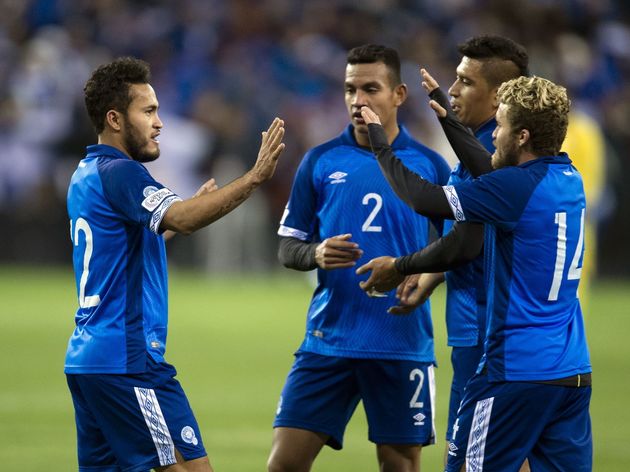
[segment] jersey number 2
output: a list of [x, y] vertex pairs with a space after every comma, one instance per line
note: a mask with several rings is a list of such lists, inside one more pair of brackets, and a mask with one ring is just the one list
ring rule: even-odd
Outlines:
[[74, 246], [79, 246], [79, 233], [83, 232], [85, 236], [85, 249], [83, 255], [83, 268], [81, 274], [79, 286], [79, 304], [81, 308], [90, 308], [98, 306], [100, 303], [100, 297], [98, 294], [85, 296], [85, 289], [89, 274], [89, 265], [93, 250], [93, 240], [92, 231], [87, 221], [82, 218], [78, 218], [75, 223], [74, 228], [74, 233], [72, 234]]
[[362, 226], [362, 231], [367, 232], [382, 232], [382, 227], [380, 226], [372, 225], [372, 223], [381, 209], [383, 204], [382, 198], [379, 194], [375, 193], [368, 193], [363, 197], [362, 204], [367, 205], [369, 204], [370, 200], [374, 200], [376, 202], [374, 207], [366, 219]]
[[[563, 276], [566, 256], [567, 230], [567, 216], [566, 212], [555, 213], [555, 222], [558, 226], [557, 245], [555, 267], [553, 279], [548, 297], [548, 301], [557, 301]], [[585, 210], [582, 208], [581, 216], [580, 229], [577, 246], [567, 275], [567, 280], [573, 280], [580, 279], [582, 268], [578, 265], [582, 252], [584, 240], [584, 226]]]

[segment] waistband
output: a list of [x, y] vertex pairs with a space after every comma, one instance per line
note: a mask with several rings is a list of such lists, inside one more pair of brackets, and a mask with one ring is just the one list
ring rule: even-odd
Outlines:
[[591, 373], [587, 373], [585, 374], [577, 374], [573, 376], [557, 379], [542, 381], [532, 381], [532, 383], [561, 386], [576, 388], [586, 387], [590, 387], [592, 383]]

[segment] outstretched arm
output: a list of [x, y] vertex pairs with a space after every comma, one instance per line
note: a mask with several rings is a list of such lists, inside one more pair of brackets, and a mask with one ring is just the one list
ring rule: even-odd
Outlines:
[[369, 278], [359, 284], [362, 289], [367, 292], [375, 290], [383, 292], [391, 290], [400, 284], [406, 275], [441, 272], [452, 269], [471, 261], [480, 254], [483, 244], [483, 224], [463, 224], [455, 223], [450, 232], [419, 251], [413, 254], [396, 258], [389, 256], [383, 256], [373, 259], [357, 269], [356, 274], [360, 275], [371, 272]]
[[273, 176], [277, 163], [278, 158], [285, 146], [282, 142], [284, 134], [284, 122], [276, 117], [268, 130], [262, 133], [262, 141], [257, 160], [252, 169], [222, 188], [190, 199], [173, 203], [167, 211], [160, 225], [161, 229], [174, 231], [180, 233], [189, 234], [219, 219], [234, 209], [246, 200], [257, 187]]

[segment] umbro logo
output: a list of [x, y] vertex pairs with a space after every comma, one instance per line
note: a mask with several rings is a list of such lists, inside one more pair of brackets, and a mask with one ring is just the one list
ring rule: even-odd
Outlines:
[[448, 449], [448, 454], [453, 456], [457, 456], [457, 452], [458, 448], [453, 442], [449, 442]]
[[338, 171], [329, 175], [329, 178], [332, 179], [330, 183], [333, 184], [343, 183], [347, 181], [344, 179], [348, 174], [344, 172]]
[[418, 413], [412, 417], [415, 420], [414, 425], [424, 425], [424, 419], [427, 417], [422, 413]]

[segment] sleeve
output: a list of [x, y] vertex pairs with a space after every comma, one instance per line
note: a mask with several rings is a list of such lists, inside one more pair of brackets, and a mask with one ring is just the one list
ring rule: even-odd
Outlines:
[[99, 169], [102, 184], [105, 196], [114, 210], [120, 214], [125, 221], [147, 227], [156, 234], [161, 234], [160, 224], [166, 212], [174, 202], [182, 199], [169, 189], [153, 179], [147, 170], [138, 161], [117, 159], [109, 161]]
[[279, 236], [294, 238], [303, 241], [309, 242], [314, 238], [314, 234], [316, 230], [315, 218], [317, 203], [317, 193], [313, 179], [315, 159], [312, 153], [307, 153], [300, 165], [296, 173], [288, 202], [281, 220], [278, 232]]
[[458, 119], [452, 110], [448, 101], [443, 91], [439, 88], [432, 91], [429, 95], [432, 99], [436, 101], [447, 110], [447, 117], [439, 119], [441, 125], [450, 144], [458, 158], [471, 174], [474, 177], [493, 171], [491, 163], [491, 155], [477, 139], [469, 128], [465, 127]]
[[375, 154], [381, 170], [392, 188], [399, 197], [416, 212], [431, 218], [454, 218], [442, 187], [431, 183], [410, 170], [396, 157], [389, 144], [383, 126], [376, 124], [368, 124], [368, 133], [373, 153]]
[[448, 196], [448, 200], [457, 221], [463, 221], [492, 224], [509, 231], [515, 227], [532, 194], [538, 182], [526, 171], [518, 167], [507, 167], [475, 179], [451, 186], [443, 187]]
[[439, 272], [450, 270], [467, 263], [476, 258], [481, 252], [483, 245], [484, 230], [482, 224], [464, 223], [455, 223], [451, 231], [445, 236], [435, 241], [421, 250], [413, 254], [397, 258], [395, 264], [398, 271], [404, 275]]
[[308, 271], [317, 268], [317, 264], [315, 261], [315, 252], [316, 248], [319, 243], [310, 243], [291, 237], [280, 237], [278, 256], [280, 263], [287, 268], [303, 271]]

